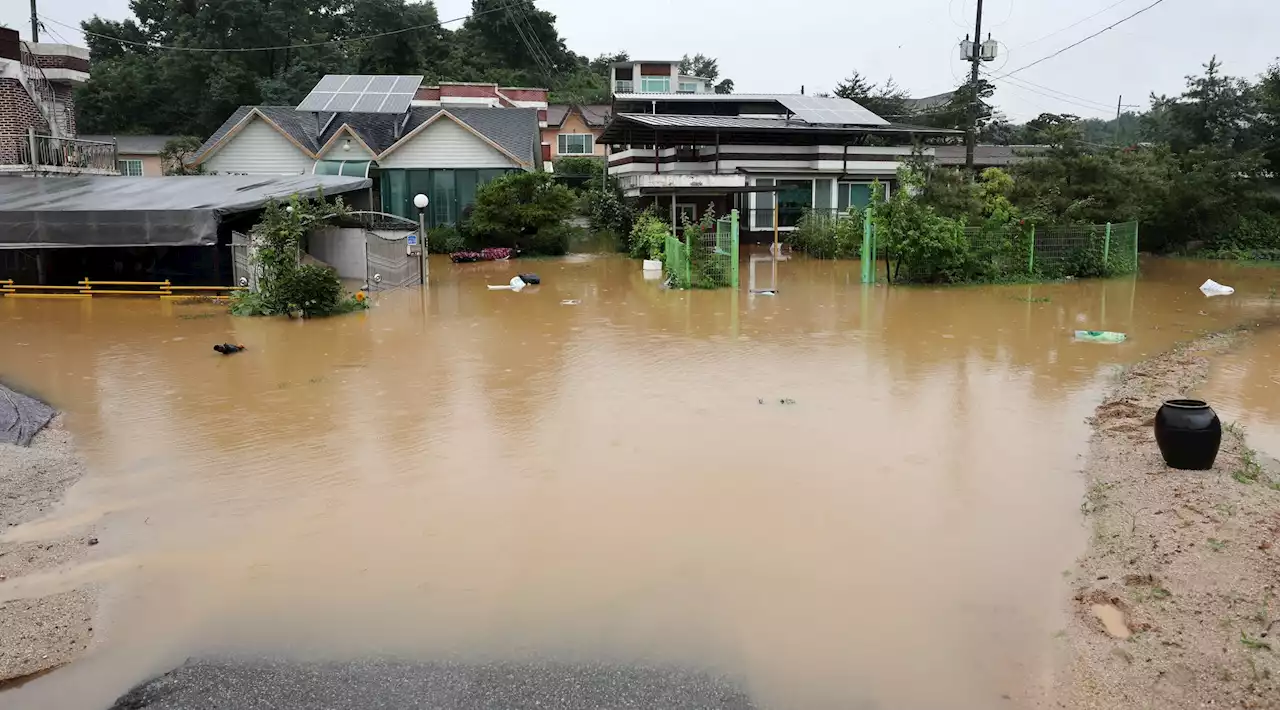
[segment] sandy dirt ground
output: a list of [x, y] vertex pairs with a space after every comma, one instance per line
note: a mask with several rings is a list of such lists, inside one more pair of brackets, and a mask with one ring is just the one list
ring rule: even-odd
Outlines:
[[[70, 563], [82, 556], [88, 548], [92, 530], [83, 529], [61, 539], [17, 542], [6, 539], [5, 533], [17, 525], [42, 517], [61, 499], [66, 489], [84, 474], [84, 464], [76, 454], [71, 437], [58, 417], [36, 436], [29, 448], [0, 444], [0, 586], [23, 575]], [[86, 649], [92, 636], [94, 604], [92, 589], [78, 589], [37, 599], [22, 599], [0, 603], [0, 681], [18, 679], [62, 665], [72, 660]]]
[[1248, 448], [1244, 432], [1226, 421], [1221, 451], [1211, 472], [1176, 471], [1165, 466], [1154, 439], [1154, 413], [1164, 400], [1195, 395], [1195, 388], [1205, 380], [1215, 356], [1246, 342], [1253, 330], [1276, 324], [1258, 325], [1208, 336], [1128, 369], [1096, 411], [1086, 468], [1087, 492], [1081, 508], [1092, 531], [1088, 551], [1075, 568], [1064, 572], [1074, 589], [1067, 625], [1057, 636], [1063, 663], [1048, 705], [1075, 709], [1280, 708], [1280, 463]]

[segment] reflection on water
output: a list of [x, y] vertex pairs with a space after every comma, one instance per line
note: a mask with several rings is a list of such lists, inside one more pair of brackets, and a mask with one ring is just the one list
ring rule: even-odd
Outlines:
[[1273, 330], [1258, 333], [1242, 347], [1217, 359], [1210, 379], [1197, 393], [1212, 405], [1224, 422], [1235, 422], [1244, 426], [1247, 431], [1249, 445], [1272, 457], [1280, 456], [1280, 332]]
[[[12, 693], [23, 707], [96, 708], [148, 674], [201, 651], [280, 650], [321, 659], [380, 653], [413, 658], [556, 658], [680, 663], [733, 673], [766, 707], [989, 707], [1019, 693], [1045, 669], [1062, 593], [1061, 576], [1083, 545], [1078, 471], [1090, 413], [1112, 368], [1273, 307], [1264, 297], [1273, 272], [1187, 262], [1151, 262], [1139, 280], [949, 289], [862, 287], [857, 264], [792, 260], [778, 265], [778, 295], [662, 291], [624, 258], [574, 258], [519, 265], [542, 275], [543, 285], [518, 294], [484, 288], [510, 279], [517, 265], [433, 265], [431, 289], [383, 293], [368, 313], [310, 322], [232, 318], [207, 307], [101, 300], [74, 302], [0, 300], [0, 359], [5, 377], [66, 410], [93, 474], [72, 490], [60, 518], [96, 519], [102, 543], [78, 570], [8, 582], [0, 600], [99, 579], [106, 583], [99, 648], [90, 658]], [[1074, 329], [1127, 331], [1123, 345], [1073, 344]], [[1209, 301], [1196, 290], [1208, 271], [1238, 294]], [[1278, 421], [1271, 399], [1240, 400], [1257, 420]], [[247, 344], [248, 352], [224, 358], [210, 348], [221, 341]]]

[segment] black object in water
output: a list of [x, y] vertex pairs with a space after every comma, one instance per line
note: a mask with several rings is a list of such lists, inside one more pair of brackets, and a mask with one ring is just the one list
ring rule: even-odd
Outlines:
[[519, 278], [527, 284], [532, 285], [536, 285], [540, 284], [540, 280], [539, 276], [535, 274], [530, 273], [528, 274], [518, 274]]
[[1213, 409], [1204, 401], [1187, 399], [1167, 400], [1158, 410], [1155, 419], [1155, 437], [1166, 464], [1173, 468], [1183, 470], [1208, 470], [1212, 468], [1221, 443], [1221, 423]]
[[213, 349], [218, 352], [227, 355], [239, 352], [245, 349], [246, 346], [234, 344], [224, 343], [222, 344], [214, 345]]

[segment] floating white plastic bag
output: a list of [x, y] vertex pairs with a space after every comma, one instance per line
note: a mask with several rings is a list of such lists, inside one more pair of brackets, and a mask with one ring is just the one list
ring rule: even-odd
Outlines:
[[1235, 292], [1234, 288], [1220, 284], [1209, 278], [1200, 286], [1200, 290], [1208, 297], [1227, 295], [1231, 295]]
[[528, 284], [518, 276], [512, 278], [508, 285], [489, 285], [486, 287], [490, 290], [510, 290], [519, 292]]

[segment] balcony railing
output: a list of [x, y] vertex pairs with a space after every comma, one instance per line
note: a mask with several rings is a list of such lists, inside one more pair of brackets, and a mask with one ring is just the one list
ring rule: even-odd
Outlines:
[[25, 134], [0, 134], [0, 173], [61, 174], [85, 174], [118, 175], [116, 143], [112, 143], [68, 138], [59, 138], [29, 132]]
[[631, 80], [619, 80], [615, 82], [615, 93], [623, 94], [634, 93], [634, 82]]

